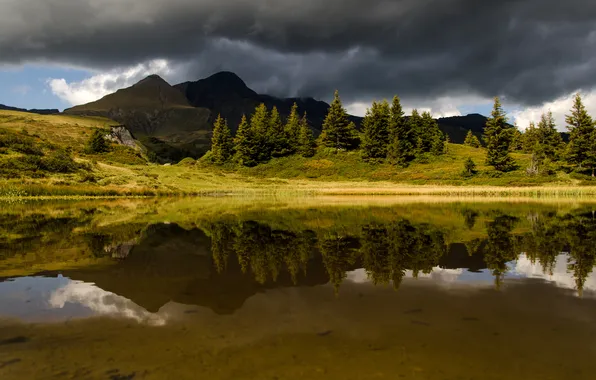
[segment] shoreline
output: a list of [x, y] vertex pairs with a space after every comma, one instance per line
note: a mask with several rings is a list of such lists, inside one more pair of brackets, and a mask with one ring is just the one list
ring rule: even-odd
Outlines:
[[[11, 186], [12, 193], [0, 195], [0, 202], [22, 200], [97, 199], [139, 199], [192, 198], [228, 198], [267, 197], [362, 197], [370, 196], [378, 197], [446, 197], [451, 198], [470, 197], [493, 198], [503, 197], [508, 198], [515, 197], [539, 199], [544, 198], [564, 198], [581, 199], [587, 197], [596, 200], [596, 186], [456, 186], [416, 185], [362, 182], [322, 182], [317, 186], [311, 182], [297, 181], [290, 181], [286, 184], [273, 186], [265, 184], [263, 187], [227, 188], [191, 191], [130, 189], [124, 191], [120, 194], [115, 194], [118, 190], [113, 188], [107, 189], [74, 186], [66, 188], [60, 187], [55, 188], [56, 194], [51, 194], [53, 189], [51, 185], [46, 185], [41, 188], [29, 193], [30, 187], [24, 186]], [[66, 192], [71, 194], [60, 194]]]

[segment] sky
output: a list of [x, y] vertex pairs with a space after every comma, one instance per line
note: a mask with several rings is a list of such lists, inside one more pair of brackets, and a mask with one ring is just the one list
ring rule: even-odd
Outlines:
[[570, 107], [572, 96], [580, 91], [590, 112], [596, 116], [596, 2], [590, 0], [330, 0], [0, 0], [0, 103], [25, 108], [64, 108], [92, 101], [152, 74], [158, 74], [172, 84], [204, 78], [220, 70], [233, 71], [257, 92], [280, 96], [309, 96], [330, 102], [336, 88], [349, 112], [362, 115], [373, 100], [389, 99], [398, 94], [408, 114], [413, 108], [428, 110], [438, 117], [490, 112], [494, 96], [500, 97], [512, 123], [524, 129], [543, 112], [552, 110], [560, 130], [565, 130], [564, 118]]

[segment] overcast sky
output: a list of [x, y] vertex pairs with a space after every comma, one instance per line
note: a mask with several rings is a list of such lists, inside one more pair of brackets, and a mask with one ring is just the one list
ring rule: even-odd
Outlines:
[[517, 121], [522, 129], [543, 110], [551, 109], [564, 130], [563, 118], [570, 105], [570, 95], [580, 90], [585, 94], [589, 110], [596, 114], [596, 1], [589, 0], [180, 0], [0, 0], [0, 103], [23, 107], [62, 108], [94, 100], [121, 87], [131, 85], [148, 74], [157, 73], [173, 84], [188, 80], [196, 80], [221, 70], [235, 71], [255, 91], [281, 96], [309, 96], [328, 101], [336, 88], [350, 111], [361, 115], [372, 100], [400, 96], [407, 108], [429, 109], [437, 116], [464, 114], [471, 112], [489, 113], [493, 96], [502, 96], [512, 121]]

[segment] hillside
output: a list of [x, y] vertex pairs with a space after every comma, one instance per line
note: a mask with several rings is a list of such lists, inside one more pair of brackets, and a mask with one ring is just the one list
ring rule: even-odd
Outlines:
[[63, 113], [70, 115], [79, 115], [107, 117], [126, 126], [136, 138], [159, 156], [176, 161], [188, 156], [200, 156], [207, 150], [210, 143], [209, 135], [211, 128], [209, 121], [210, 113], [208, 109], [192, 107], [181, 93], [157, 75], [152, 75], [132, 86], [108, 95], [97, 101], [67, 109]]
[[39, 114], [43, 115], [58, 114], [61, 112], [57, 109], [25, 109], [14, 107], [9, 106], [2, 104], [0, 104], [0, 110], [11, 111], [26, 112]]

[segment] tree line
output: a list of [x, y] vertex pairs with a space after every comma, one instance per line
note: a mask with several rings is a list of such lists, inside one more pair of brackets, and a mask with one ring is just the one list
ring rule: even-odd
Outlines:
[[[296, 155], [312, 158], [317, 148], [344, 151], [360, 150], [362, 159], [371, 162], [385, 162], [404, 167], [416, 159], [430, 155], [437, 156], [446, 153], [449, 137], [441, 131], [437, 122], [428, 111], [420, 113], [416, 108], [409, 117], [405, 116], [398, 96], [394, 96], [390, 105], [386, 100], [373, 103], [364, 116], [361, 131], [357, 130], [355, 123], [350, 120], [336, 90], [323, 124], [321, 133], [316, 140], [305, 115], [299, 116], [297, 104], [293, 105], [289, 117], [283, 121], [276, 107], [268, 110], [265, 104], [258, 105], [250, 118], [243, 116], [233, 137], [226, 120], [219, 115], [215, 120], [210, 155], [213, 162], [220, 165], [231, 162], [245, 166], [253, 166], [267, 162], [272, 158]], [[508, 124], [506, 114], [497, 96], [494, 101], [493, 109], [483, 129], [482, 142], [470, 130], [465, 139], [464, 144], [475, 148], [486, 147], [486, 164], [499, 171], [508, 171], [518, 167], [511, 152], [524, 152], [532, 155], [532, 163], [528, 170], [529, 174], [551, 174], [558, 169], [595, 172], [596, 168], [596, 129], [594, 120], [587, 112], [580, 95], [576, 94], [570, 114], [566, 116], [567, 129], [570, 133], [570, 143], [565, 143], [557, 130], [552, 112], [543, 113], [538, 124], [533, 123], [523, 132]], [[466, 163], [464, 174], [473, 175], [475, 171], [475, 163], [469, 159]]]
[[315, 140], [306, 115], [299, 117], [297, 104], [293, 105], [289, 116], [284, 124], [276, 107], [270, 110], [263, 104], [258, 105], [249, 120], [244, 114], [233, 138], [227, 122], [219, 114], [214, 123], [210, 158], [216, 165], [231, 162], [250, 167], [269, 161], [271, 158], [298, 155], [305, 157], [313, 157], [317, 147], [331, 149], [337, 151], [350, 151], [360, 149], [364, 160], [371, 161], [385, 160], [397, 165], [405, 166], [416, 158], [427, 154], [438, 155], [445, 153], [448, 139], [442, 132], [430, 113], [414, 110], [411, 117], [406, 118], [401, 106], [399, 97], [395, 96], [391, 105], [385, 100], [381, 102], [374, 102], [363, 119], [361, 133], [357, 129], [355, 123], [349, 120], [349, 116], [340, 99], [338, 91], [335, 91], [334, 97], [323, 123], [320, 136]]
[[[532, 155], [532, 161], [527, 170], [529, 174], [553, 174], [558, 169], [576, 170], [580, 172], [587, 171], [594, 175], [596, 168], [596, 123], [588, 113], [583, 102], [580, 94], [576, 94], [572, 108], [566, 117], [567, 129], [570, 133], [569, 142], [565, 143], [557, 128], [552, 112], [548, 111], [542, 114], [538, 123], [531, 122], [528, 128], [523, 132], [516, 128], [511, 128], [507, 123], [507, 118], [499, 99], [495, 98], [493, 109], [484, 129], [482, 137], [487, 150], [486, 163], [497, 170], [506, 171], [516, 168], [516, 164], [510, 154], [512, 152], [522, 152]], [[465, 139], [464, 144], [478, 149], [482, 144], [475, 134], [469, 131]]]
[[[374, 284], [392, 284], [395, 289], [399, 288], [407, 270], [411, 270], [415, 278], [421, 273], [429, 274], [449, 252], [449, 246], [444, 231], [437, 227], [426, 223], [414, 223], [403, 219], [388, 223], [371, 223], [362, 225], [359, 232], [352, 235], [333, 231], [316, 232], [307, 230], [297, 232], [275, 229], [266, 224], [254, 221], [216, 222], [207, 227], [211, 238], [213, 261], [219, 273], [225, 271], [229, 260], [236, 257], [244, 273], [251, 272], [257, 282], [277, 281], [281, 273], [288, 272], [295, 285], [299, 278], [306, 276], [309, 264], [319, 256], [330, 282], [337, 291], [349, 272], [360, 267], [365, 269], [368, 277]], [[465, 244], [469, 255], [482, 255], [484, 263], [495, 279], [495, 284], [498, 288], [509, 270], [508, 263], [517, 260], [522, 251], [531, 261], [541, 263], [544, 273], [552, 275], [556, 261], [563, 252], [567, 252], [568, 268], [576, 283], [576, 289], [581, 292], [596, 263], [596, 222], [590, 214], [570, 214], [559, 216], [546, 213], [532, 216], [531, 230], [517, 235], [512, 232], [521, 218], [501, 214], [486, 222], [487, 237], [483, 239], [476, 239]], [[470, 229], [474, 227], [478, 213], [463, 209], [464, 220]]]

